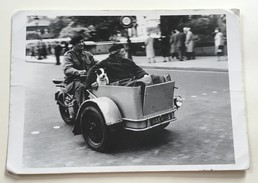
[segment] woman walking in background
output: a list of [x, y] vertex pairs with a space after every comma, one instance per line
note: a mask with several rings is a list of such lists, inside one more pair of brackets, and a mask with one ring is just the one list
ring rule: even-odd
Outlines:
[[178, 33], [180, 33], [176, 30], [172, 30], [171, 32], [170, 43], [170, 53], [173, 60], [175, 56], [177, 60], [178, 59], [179, 59], [177, 47], [176, 44], [177, 46], [177, 40], [176, 38]]
[[146, 55], [148, 59], [149, 64], [150, 63], [152, 62], [154, 63], [156, 62], [155, 59], [154, 43], [154, 40], [150, 35], [149, 33], [148, 36], [148, 37], [145, 42], [146, 50]]
[[191, 28], [187, 27], [186, 32], [186, 39], [185, 43], [186, 47], [186, 54], [187, 60], [194, 59], [195, 59], [194, 49], [193, 34], [191, 31]]
[[215, 46], [215, 53], [218, 57], [218, 61], [220, 61], [220, 56], [224, 55], [223, 54], [224, 43], [223, 42], [223, 35], [220, 29], [218, 27], [216, 30], [215, 28], [215, 33], [216, 33], [214, 38]]

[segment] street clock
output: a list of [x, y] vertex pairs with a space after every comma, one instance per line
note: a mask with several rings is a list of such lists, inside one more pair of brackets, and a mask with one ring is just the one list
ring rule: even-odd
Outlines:
[[131, 28], [133, 25], [133, 18], [130, 16], [123, 16], [120, 18], [120, 22], [123, 27], [127, 28]]

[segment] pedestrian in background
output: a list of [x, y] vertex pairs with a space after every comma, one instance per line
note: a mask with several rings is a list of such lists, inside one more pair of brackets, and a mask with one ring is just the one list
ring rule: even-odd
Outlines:
[[68, 50], [69, 52], [69, 44], [66, 42], [64, 42], [64, 52], [65, 54]]
[[132, 54], [133, 50], [131, 49], [133, 49], [131, 40], [129, 36], [127, 38], [127, 58], [132, 60]]
[[162, 35], [161, 38], [161, 52], [164, 59], [163, 63], [164, 62], [166, 62], [171, 61], [170, 54], [170, 48], [169, 37], [166, 35]]
[[154, 39], [151, 37], [149, 33], [148, 32], [148, 37], [145, 42], [146, 50], [146, 55], [148, 59], [149, 64], [150, 63], [152, 62], [154, 63], [156, 62], [155, 59], [154, 43]]
[[220, 56], [224, 55], [223, 54], [224, 43], [223, 40], [223, 35], [220, 29], [218, 27], [216, 30], [215, 28], [215, 33], [216, 33], [214, 38], [215, 46], [215, 53], [218, 57], [218, 61], [220, 61]]
[[186, 30], [186, 38], [185, 42], [186, 48], [186, 54], [187, 60], [194, 59], [195, 59], [194, 47], [193, 34], [191, 31], [191, 28], [187, 27]]
[[37, 50], [38, 60], [41, 60], [43, 56], [43, 51], [42, 50], [43, 44], [42, 40], [39, 40], [37, 44]]
[[52, 47], [50, 41], [47, 45], [48, 54], [51, 55], [52, 53]]
[[56, 42], [56, 44], [54, 48], [55, 52], [56, 61], [56, 65], [60, 65], [60, 58], [62, 51], [63, 48], [62, 47], [59, 43], [60, 42]]
[[179, 30], [182, 32], [179, 32], [176, 36], [176, 41], [177, 39], [176, 44], [179, 55], [179, 60], [182, 61], [184, 60], [185, 52], [186, 47], [185, 49], [185, 44], [186, 34], [182, 31], [184, 30]]
[[178, 33], [180, 33], [176, 30], [172, 30], [171, 32], [170, 43], [170, 53], [173, 60], [175, 56], [177, 60], [178, 58], [179, 60], [178, 54], [177, 45], [176, 47], [177, 43], [177, 39], [176, 38]]
[[46, 43], [42, 42], [42, 55], [45, 60], [47, 57], [47, 47]]
[[35, 49], [35, 45], [33, 43], [30, 47], [30, 54], [31, 58], [36, 58], [36, 54], [35, 51], [36, 53]]

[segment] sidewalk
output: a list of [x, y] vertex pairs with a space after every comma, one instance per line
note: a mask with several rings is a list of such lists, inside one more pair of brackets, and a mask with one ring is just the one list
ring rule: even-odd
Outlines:
[[[217, 61], [217, 57], [215, 56], [206, 56], [198, 57], [197, 56], [195, 60], [186, 60], [182, 61], [174, 60], [170, 62], [163, 62], [163, 57], [158, 56], [157, 58], [156, 56], [156, 63], [148, 63], [148, 59], [144, 56], [133, 56], [133, 60], [135, 63], [143, 68], [150, 69], [162, 69], [183, 70], [204, 71], [229, 72], [228, 71], [228, 66], [227, 57], [221, 57], [221, 61]], [[54, 64], [56, 63], [55, 56], [51, 55], [46, 58], [48, 59], [37, 60], [35, 57], [31, 58], [30, 56], [26, 56], [26, 61], [29, 62], [37, 63]], [[104, 54], [100, 55], [94, 55], [95, 59], [100, 61], [108, 57], [108, 54]], [[60, 60], [62, 63], [63, 58], [61, 55]]]

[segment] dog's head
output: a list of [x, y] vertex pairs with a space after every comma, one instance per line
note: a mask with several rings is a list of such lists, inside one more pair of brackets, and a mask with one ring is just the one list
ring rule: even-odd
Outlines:
[[97, 76], [97, 78], [99, 78], [101, 80], [105, 80], [105, 79], [107, 76], [105, 70], [106, 69], [100, 68], [95, 71], [95, 72]]

